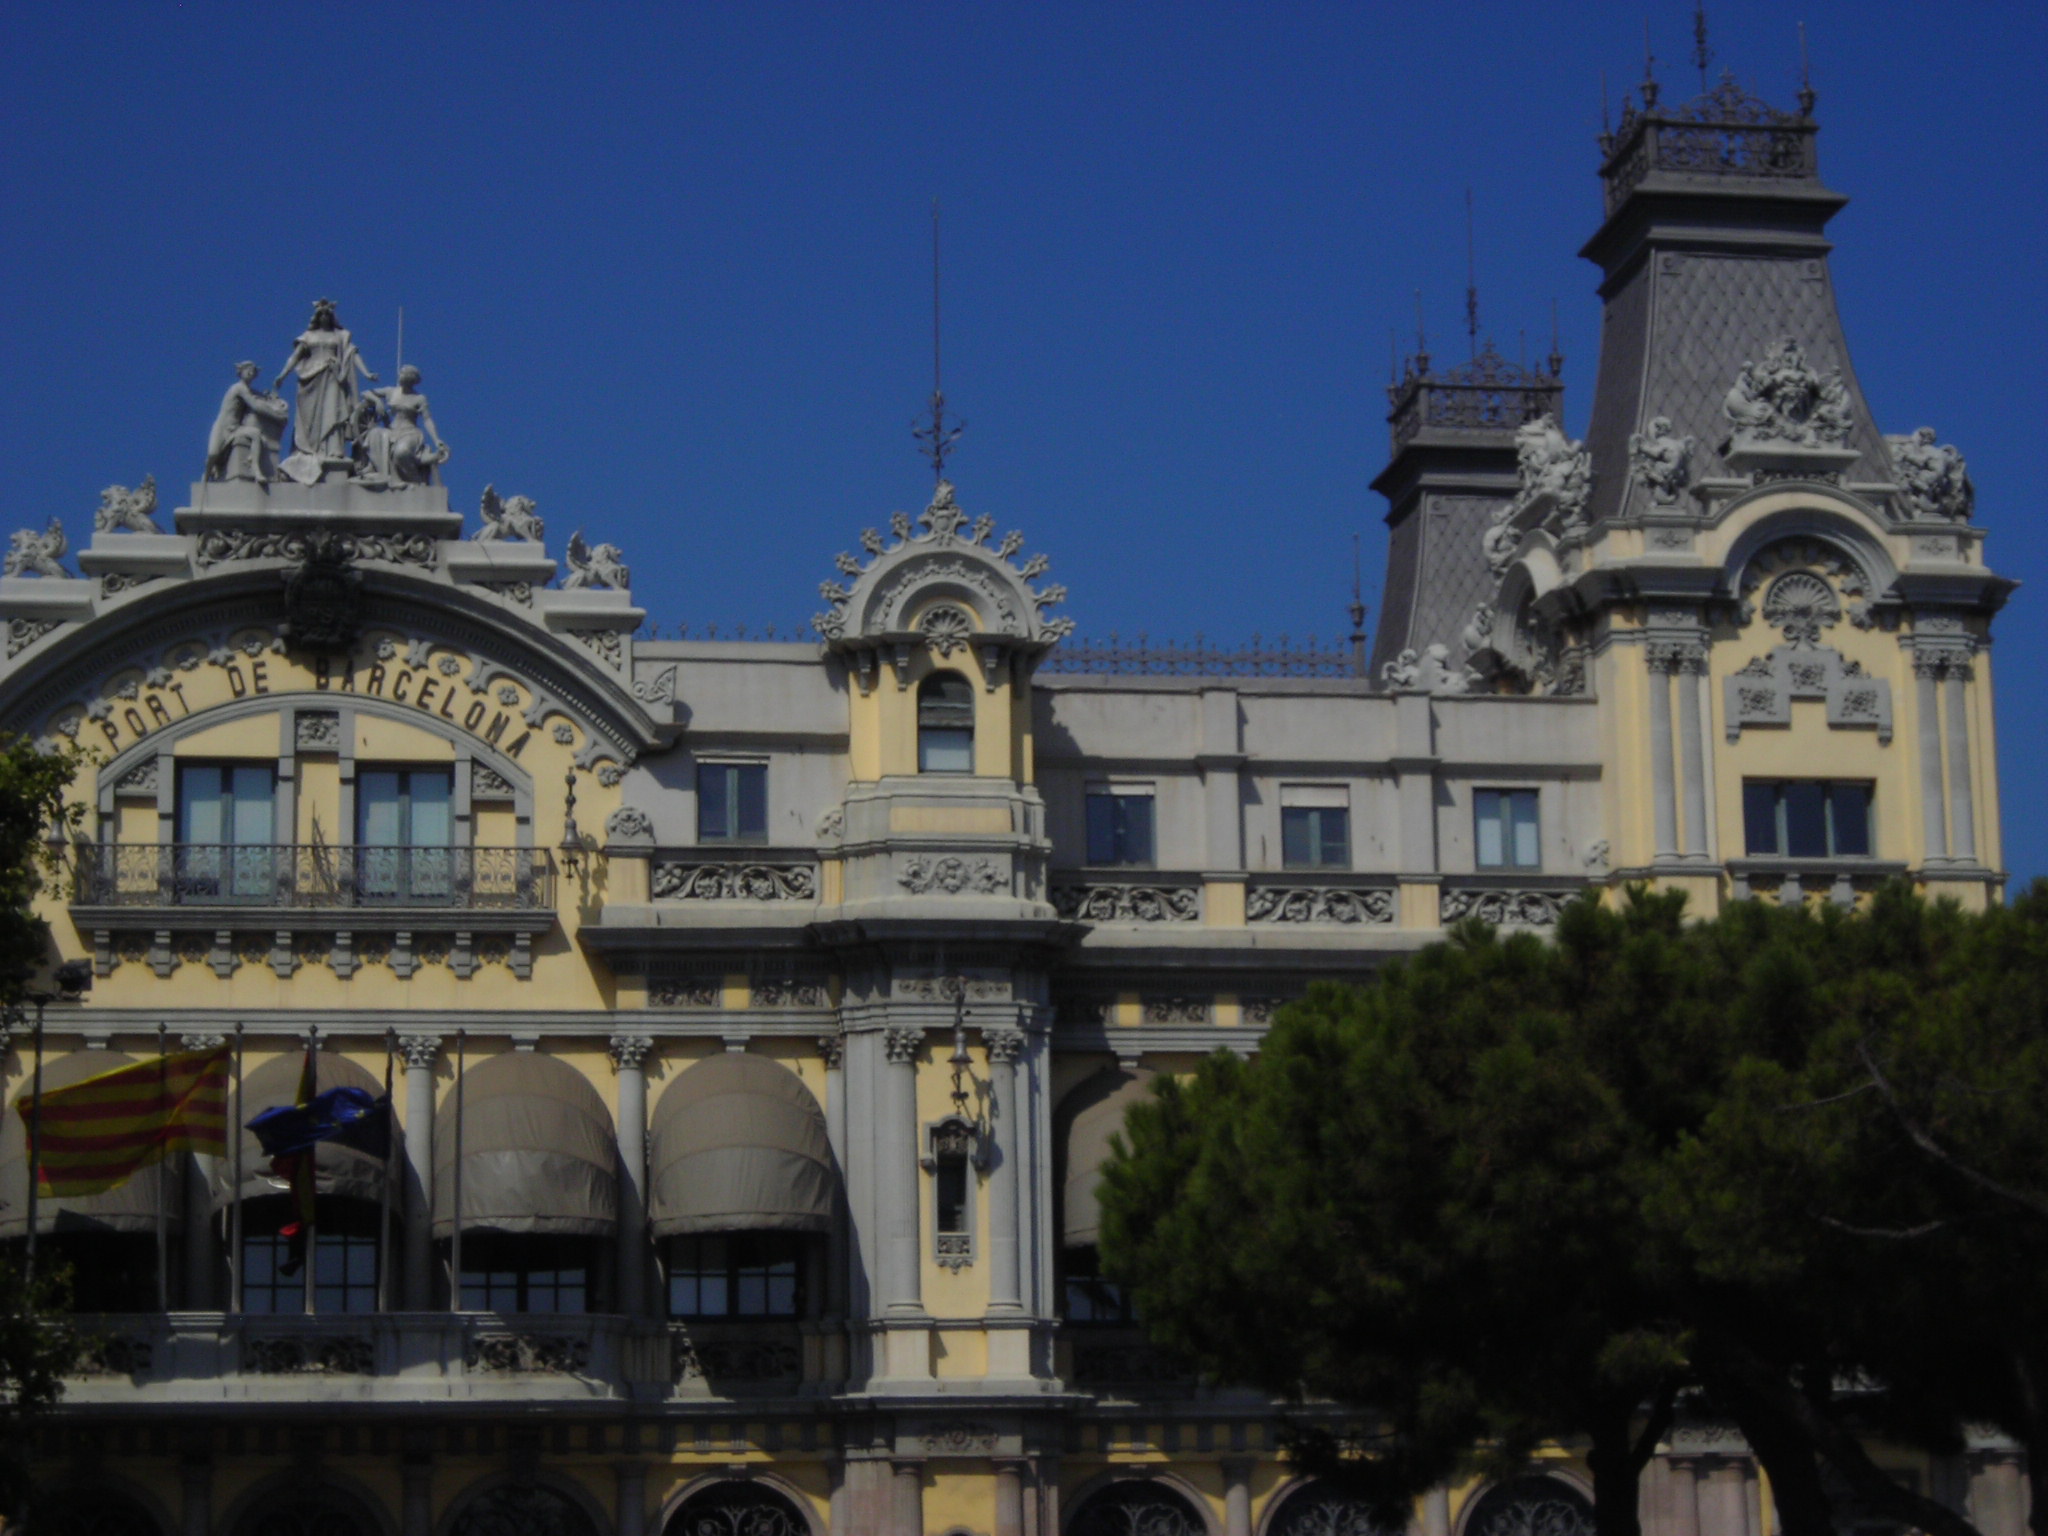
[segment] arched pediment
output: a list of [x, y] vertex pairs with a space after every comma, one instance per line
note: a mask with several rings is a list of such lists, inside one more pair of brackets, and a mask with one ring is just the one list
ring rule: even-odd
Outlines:
[[1877, 604], [1893, 600], [1900, 571], [1871, 515], [1857, 504], [1819, 493], [1803, 494], [1780, 489], [1775, 495], [1754, 497], [1721, 524], [1728, 536], [1720, 566], [1720, 580], [1724, 595], [1741, 602], [1760, 558], [1775, 546], [1796, 542], [1822, 546], [1845, 564], [1866, 603]]

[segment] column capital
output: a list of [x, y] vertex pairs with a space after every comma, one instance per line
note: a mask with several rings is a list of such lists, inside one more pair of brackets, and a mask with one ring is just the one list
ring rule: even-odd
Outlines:
[[224, 1033], [212, 1032], [186, 1032], [178, 1036], [180, 1048], [185, 1051], [205, 1051], [216, 1050], [227, 1044], [228, 1038]]
[[828, 1070], [836, 1070], [843, 1065], [845, 1039], [843, 1034], [835, 1033], [817, 1036], [815, 1043], [825, 1065]]
[[616, 1071], [643, 1071], [645, 1060], [654, 1045], [652, 1036], [624, 1032], [611, 1036], [608, 1045], [608, 1054]]
[[884, 1041], [886, 1058], [891, 1065], [912, 1065], [924, 1043], [924, 1031], [918, 1028], [892, 1027], [885, 1032]]
[[1022, 1052], [1024, 1041], [1024, 1031], [1014, 1027], [1004, 1026], [983, 1029], [980, 1033], [991, 1064], [1002, 1065], [1012, 1065]]
[[397, 1050], [409, 1069], [431, 1068], [437, 1064], [443, 1037], [434, 1034], [402, 1034], [397, 1037]]

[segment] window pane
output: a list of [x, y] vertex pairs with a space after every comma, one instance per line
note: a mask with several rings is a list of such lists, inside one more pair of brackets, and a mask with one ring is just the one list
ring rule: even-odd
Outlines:
[[1797, 858], [1825, 857], [1828, 851], [1825, 806], [1825, 785], [1818, 781], [1787, 781], [1783, 787], [1787, 855]]
[[452, 837], [452, 778], [446, 773], [416, 771], [409, 774], [410, 804], [409, 845], [416, 848], [443, 849], [450, 846]]
[[1304, 807], [1283, 807], [1281, 812], [1283, 864], [1290, 867], [1308, 866], [1315, 862], [1313, 843], [1313, 822], [1317, 811]]
[[180, 801], [180, 841], [195, 844], [217, 844], [224, 841], [224, 799], [221, 769], [207, 765], [184, 768], [179, 777]]
[[1871, 786], [1855, 783], [1838, 783], [1832, 786], [1831, 805], [1834, 855], [1842, 857], [1861, 857], [1871, 853], [1869, 809], [1871, 793]]
[[1149, 865], [1154, 862], [1154, 801], [1150, 795], [1118, 796], [1123, 809], [1122, 845], [1118, 862], [1129, 864]]
[[1479, 790], [1474, 795], [1475, 815], [1476, 863], [1481, 867], [1501, 867], [1505, 862], [1505, 841], [1503, 823], [1503, 796], [1499, 791]]
[[967, 1166], [964, 1157], [947, 1154], [939, 1159], [936, 1172], [936, 1229], [943, 1233], [960, 1233], [966, 1231]]
[[274, 773], [270, 768], [241, 766], [233, 769], [233, 828], [230, 840], [239, 845], [268, 845], [274, 841]]
[[766, 764], [735, 765], [733, 773], [737, 788], [737, 822], [735, 835], [740, 838], [757, 839], [765, 838], [767, 819], [766, 786]]
[[974, 770], [972, 731], [957, 728], [924, 726], [919, 731], [919, 767], [922, 772], [970, 773]]
[[400, 776], [397, 772], [380, 770], [361, 773], [357, 775], [358, 840], [363, 846], [394, 847], [401, 843], [401, 816], [402, 810]]
[[1746, 852], [1752, 856], [1773, 856], [1779, 853], [1777, 820], [1778, 786], [1772, 781], [1744, 780], [1743, 797]]
[[1541, 862], [1538, 821], [1538, 796], [1536, 791], [1513, 791], [1508, 797], [1513, 819], [1513, 864], [1520, 868], [1538, 868]]
[[1086, 813], [1087, 863], [1091, 865], [1108, 865], [1116, 862], [1116, 797], [1107, 793], [1091, 793], [1086, 796]]
[[698, 836], [703, 841], [723, 840], [732, 836], [728, 790], [729, 764], [705, 764], [699, 766], [697, 778], [698, 790]]
[[1348, 834], [1348, 809], [1335, 807], [1323, 807], [1314, 812], [1319, 833], [1316, 862], [1325, 868], [1349, 868], [1351, 863]]

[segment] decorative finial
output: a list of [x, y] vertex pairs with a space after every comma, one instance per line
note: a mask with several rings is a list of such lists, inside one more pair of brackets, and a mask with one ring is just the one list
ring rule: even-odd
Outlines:
[[1364, 622], [1367, 611], [1362, 599], [1362, 563], [1360, 535], [1353, 532], [1354, 578], [1352, 598], [1349, 608], [1352, 631], [1350, 636], [1353, 655], [1354, 671], [1361, 676], [1367, 675]]
[[1608, 80], [1604, 68], [1600, 72], [1602, 123], [1602, 137], [1603, 143], [1611, 139], [1612, 132], [1609, 102]]
[[1692, 60], [1699, 72], [1701, 95], [1706, 94], [1708, 87], [1707, 77], [1712, 55], [1708, 40], [1708, 27], [1704, 0], [1696, 0], [1694, 24], [1694, 44]]
[[1644, 24], [1644, 77], [1641, 88], [1646, 113], [1655, 109], [1659, 88], [1654, 76], [1655, 56], [1651, 46], [1649, 21], [1646, 17]]
[[923, 445], [921, 452], [932, 463], [936, 483], [945, 481], [945, 462], [966, 425], [954, 417], [950, 424], [941, 382], [941, 314], [939, 201], [935, 196], [932, 206], [932, 270], [934, 386], [930, 401], [928, 423], [914, 429], [913, 437]]
[[1465, 197], [1468, 246], [1468, 280], [1466, 292], [1466, 312], [1470, 358], [1477, 361], [1478, 303], [1476, 283], [1476, 254], [1472, 190], [1468, 186]]
[[1797, 98], [1803, 116], [1811, 117], [1817, 98], [1811, 83], [1806, 27], [1803, 20], [1798, 23], [1800, 51], [1800, 69], [1801, 87]]
[[1561, 353], [1561, 343], [1558, 300], [1554, 297], [1552, 303], [1553, 336], [1551, 352], [1547, 360], [1550, 375], [1554, 378], [1560, 377], [1564, 360]]
[[1418, 287], [1414, 292], [1416, 310], [1417, 328], [1417, 339], [1416, 366], [1418, 374], [1427, 374], [1429, 367], [1429, 357], [1423, 320], [1422, 290]]

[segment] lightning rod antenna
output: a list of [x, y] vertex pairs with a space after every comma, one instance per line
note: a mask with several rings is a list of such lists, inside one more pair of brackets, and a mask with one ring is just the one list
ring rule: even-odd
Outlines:
[[1417, 352], [1416, 357], [1418, 372], [1427, 373], [1429, 362], [1423, 316], [1422, 290], [1418, 287], [1414, 292], [1417, 327]]
[[394, 364], [394, 380], [397, 368], [403, 366], [404, 320], [404, 310], [402, 304], [398, 309], [397, 337], [396, 348], [396, 360]]
[[929, 406], [929, 420], [914, 429], [913, 437], [923, 445], [920, 452], [932, 462], [936, 482], [943, 483], [945, 478], [945, 462], [964, 428], [964, 423], [949, 420], [942, 389], [940, 223], [940, 203], [936, 195], [932, 201], [931, 222], [932, 256], [932, 313], [934, 385]]
[[1802, 114], [1810, 117], [1817, 98], [1811, 83], [1810, 64], [1807, 41], [1806, 24], [1802, 19], [1798, 24], [1801, 86], [1798, 96]]
[[1349, 609], [1352, 628], [1351, 639], [1354, 670], [1360, 676], [1366, 675], [1367, 669], [1366, 663], [1364, 622], [1366, 610], [1362, 598], [1362, 563], [1360, 534], [1353, 532], [1354, 556], [1354, 581], [1352, 599]]
[[1474, 230], [1473, 191], [1469, 186], [1466, 191], [1466, 210], [1468, 257], [1468, 280], [1466, 294], [1466, 312], [1470, 358], [1476, 361], [1478, 324], [1478, 298], [1476, 284], [1476, 248]]
[[1706, 94], [1708, 69], [1712, 59], [1712, 54], [1708, 40], [1708, 27], [1704, 0], [1697, 0], [1695, 8], [1693, 61], [1699, 72], [1700, 78], [1701, 94]]

